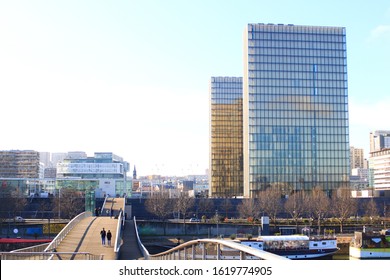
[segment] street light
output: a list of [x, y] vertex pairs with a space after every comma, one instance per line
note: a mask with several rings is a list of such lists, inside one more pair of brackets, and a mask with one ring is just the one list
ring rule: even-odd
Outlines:
[[217, 227], [217, 238], [219, 235], [219, 220], [218, 211], [217, 208], [215, 212], [216, 212]]
[[58, 208], [58, 218], [60, 221], [61, 215], [61, 211], [60, 196], [60, 192], [61, 188], [59, 186], [58, 193], [58, 205], [59, 203]]

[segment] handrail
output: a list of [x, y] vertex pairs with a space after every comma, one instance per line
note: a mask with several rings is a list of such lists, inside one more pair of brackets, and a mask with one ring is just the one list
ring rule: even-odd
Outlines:
[[86, 212], [84, 212], [78, 215], [69, 222], [60, 232], [51, 242], [46, 248], [44, 251], [45, 252], [52, 251], [56, 248], [58, 247], [61, 242], [66, 236], [73, 228], [76, 225], [82, 220], [87, 217], [93, 216], [92, 215], [92, 213], [88, 211]]
[[117, 259], [119, 258], [120, 248], [121, 247], [123, 243], [122, 240], [123, 230], [125, 223], [125, 216], [124, 214], [126, 202], [124, 198], [122, 207], [121, 207], [118, 215], [118, 219], [116, 235], [114, 246], [114, 251]]
[[58, 253], [48, 252], [0, 252], [0, 259], [3, 260], [53, 260], [56, 255], [58, 260], [62, 260], [61, 256], [64, 255], [83, 255], [85, 260], [103, 260], [104, 256], [105, 255], [95, 255], [88, 252], [62, 252]]
[[133, 219], [134, 223], [135, 233], [137, 241], [138, 246], [145, 260], [148, 260], [150, 255], [148, 250], [146, 248], [142, 243], [140, 239], [137, 225], [136, 218], [134, 215]]
[[11, 252], [43, 252], [46, 247], [51, 243], [44, 243], [42, 244], [41, 244], [24, 248], [22, 248], [10, 251]]
[[[238, 251], [240, 252], [240, 258], [246, 258], [246, 254], [256, 257], [263, 260], [289, 260], [288, 258], [278, 255], [265, 251], [256, 249], [242, 244], [237, 243], [233, 241], [224, 240], [216, 239], [199, 239], [195, 240], [192, 240], [177, 246], [164, 252], [152, 255], [149, 255], [149, 258], [154, 259], [163, 259], [168, 256], [168, 257], [173, 255], [177, 252], [179, 253], [180, 251], [192, 246], [203, 244], [203, 246], [206, 244], [213, 244], [217, 245], [217, 260], [221, 257], [219, 248], [221, 245]], [[203, 260], [207, 257], [203, 256]]]
[[99, 215], [102, 215], [104, 210], [105, 206], [108, 196], [106, 195], [102, 206], [100, 211]]
[[124, 217], [122, 211], [120, 211], [118, 216], [118, 220], [116, 232], [116, 236], [114, 246], [114, 251], [116, 255], [116, 259], [118, 258], [121, 245], [122, 245], [122, 221], [121, 221], [123, 218]]

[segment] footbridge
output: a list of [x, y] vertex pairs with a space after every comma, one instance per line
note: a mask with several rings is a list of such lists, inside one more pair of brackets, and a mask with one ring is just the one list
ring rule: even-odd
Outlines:
[[[230, 240], [214, 239], [198, 239], [189, 241], [161, 253], [155, 254], [149, 254], [148, 250], [144, 246], [139, 238], [137, 227], [135, 227], [137, 240], [140, 249], [143, 255], [144, 259], [149, 260], [288, 260], [290, 259], [271, 253], [253, 248]], [[134, 220], [135, 226], [137, 222]]]
[[[72, 219], [54, 239], [50, 243], [8, 252], [0, 252], [1, 259], [20, 259], [24, 260], [28, 259], [41, 260], [135, 260], [139, 259], [150, 260], [264, 260], [288, 260], [288, 259], [268, 252], [255, 249], [229, 240], [215, 239], [198, 239], [189, 241], [159, 254], [150, 254], [142, 243], [138, 234], [136, 219], [130, 220], [126, 220], [124, 215], [125, 203], [125, 198], [107, 198], [104, 204], [100, 215], [94, 217], [91, 212], [84, 212]], [[101, 243], [100, 232], [103, 228], [112, 232], [112, 236], [111, 245]]]
[[[125, 198], [113, 198], [107, 197], [104, 202], [101, 212], [94, 216], [91, 212], [83, 212], [70, 221], [54, 239], [50, 243], [8, 252], [1, 252], [1, 259], [24, 259], [61, 260], [113, 260], [120, 259], [121, 249], [123, 245], [123, 251], [127, 251], [132, 244], [138, 246], [135, 238], [134, 225], [132, 229], [132, 221], [126, 221], [124, 213], [125, 205]], [[102, 244], [100, 232], [103, 228], [107, 231], [110, 230], [112, 234], [111, 244]], [[142, 257], [141, 253], [135, 254], [139, 252], [138, 247], [128, 257]], [[124, 236], [129, 243], [124, 246]]]

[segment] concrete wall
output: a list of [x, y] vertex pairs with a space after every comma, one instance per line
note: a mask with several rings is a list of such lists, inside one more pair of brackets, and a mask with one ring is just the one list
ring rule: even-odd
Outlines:
[[243, 235], [250, 234], [255, 238], [259, 233], [259, 226], [245, 225], [220, 224], [208, 223], [177, 223], [167, 222], [167, 223], [156, 221], [137, 221], [138, 229], [140, 236], [160, 236], [164, 235], [171, 236], [175, 236], [188, 235], [213, 237], [223, 235], [224, 237], [228, 237], [233, 234], [237, 235], [241, 234]]

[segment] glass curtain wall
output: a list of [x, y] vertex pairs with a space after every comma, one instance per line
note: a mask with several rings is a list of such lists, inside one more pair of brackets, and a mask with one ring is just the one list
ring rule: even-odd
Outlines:
[[212, 77], [210, 84], [210, 158], [210, 192], [212, 197], [235, 197], [243, 195], [243, 140], [242, 135], [243, 131], [242, 90], [242, 77]]
[[277, 186], [293, 190], [308, 189], [319, 186], [328, 191], [347, 183], [349, 176], [349, 135], [347, 79], [346, 35], [344, 27], [324, 27], [264, 24], [248, 24], [244, 34], [244, 53], [244, 146], [245, 162], [245, 196], [254, 196], [259, 191], [271, 186]]

